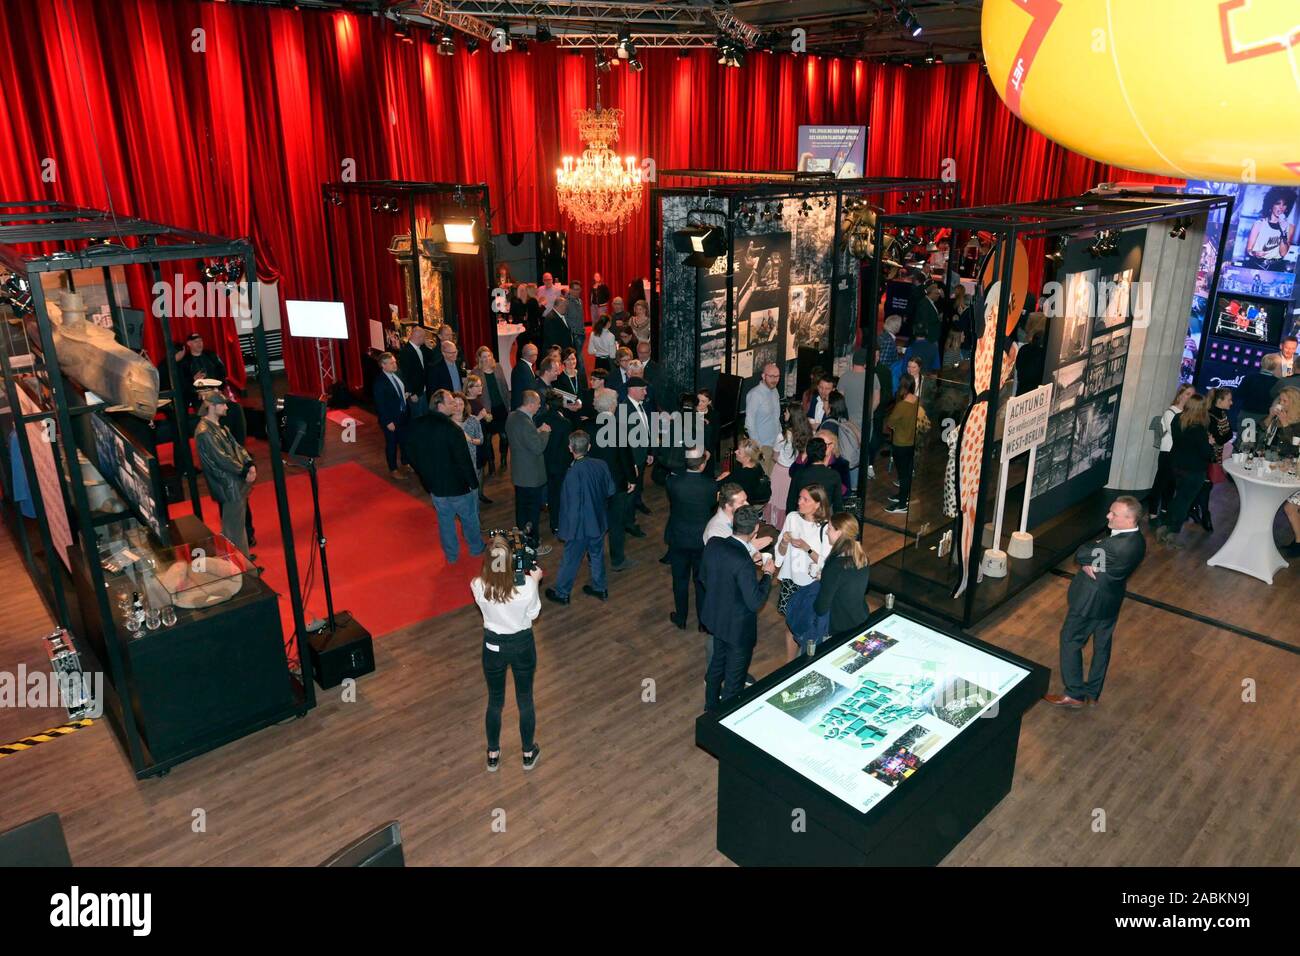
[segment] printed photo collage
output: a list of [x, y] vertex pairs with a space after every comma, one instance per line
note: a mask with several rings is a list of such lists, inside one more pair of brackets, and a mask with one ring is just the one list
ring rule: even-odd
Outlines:
[[1047, 437], [1039, 448], [1031, 496], [1038, 497], [1110, 458], [1114, 421], [1132, 334], [1131, 295], [1134, 268], [1107, 273], [1095, 268], [1070, 274], [1066, 283], [1066, 305], [1059, 351], [1052, 374], [1053, 397]]

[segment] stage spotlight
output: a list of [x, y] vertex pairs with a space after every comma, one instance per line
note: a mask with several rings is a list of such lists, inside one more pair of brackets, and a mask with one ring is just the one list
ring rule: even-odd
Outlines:
[[1179, 217], [1174, 223], [1169, 234], [1171, 238], [1182, 240], [1186, 240], [1187, 230], [1191, 223], [1190, 218]]
[[632, 40], [628, 29], [624, 28], [619, 32], [616, 53], [619, 58], [632, 60], [636, 58], [636, 47]]
[[437, 50], [439, 55], [450, 56], [454, 55], [456, 51], [454, 41], [449, 31], [439, 31]]
[[202, 275], [205, 280], [210, 282], [217, 281], [225, 277], [224, 268], [220, 262], [211, 262], [205, 264], [202, 270]]
[[539, 22], [536, 29], [535, 39], [539, 43], [547, 43], [552, 41], [553, 37], [552, 31], [545, 23]]
[[1086, 251], [1093, 258], [1105, 258], [1116, 253], [1118, 246], [1118, 232], [1113, 230], [1100, 230]]
[[595, 52], [595, 67], [598, 72], [610, 72], [610, 64], [608, 59], [603, 50], [598, 48]]
[[726, 231], [716, 226], [692, 225], [673, 233], [673, 246], [679, 252], [687, 254], [684, 264], [698, 268], [709, 268], [726, 250]]
[[378, 213], [382, 209], [384, 204], [382, 200], [378, 198], [374, 198], [371, 202], [371, 206], [372, 212]]
[[643, 64], [634, 56], [629, 58], [628, 62], [631, 69], [636, 72], [641, 72], [644, 68]]
[[236, 283], [240, 282], [244, 275], [244, 261], [240, 258], [236, 257], [232, 257], [225, 260], [223, 267], [225, 281], [231, 283]]
[[1047, 254], [1046, 258], [1053, 263], [1060, 264], [1064, 260], [1067, 241], [1066, 237], [1062, 236], [1055, 239], [1055, 248]]
[[914, 37], [918, 36], [922, 33], [923, 29], [916, 17], [906, 5], [900, 5], [897, 9], [895, 15], [898, 22], [908, 34]]

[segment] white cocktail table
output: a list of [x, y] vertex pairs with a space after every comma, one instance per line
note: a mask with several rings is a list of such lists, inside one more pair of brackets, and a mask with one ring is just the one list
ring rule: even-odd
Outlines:
[[1262, 472], [1262, 462], [1256, 462], [1253, 469], [1248, 469], [1245, 463], [1224, 461], [1223, 468], [1235, 481], [1240, 500], [1240, 510], [1234, 529], [1224, 544], [1214, 556], [1207, 560], [1207, 565], [1231, 569], [1257, 578], [1271, 585], [1276, 572], [1286, 567], [1288, 563], [1274, 544], [1272, 529], [1277, 511], [1289, 496], [1300, 490], [1300, 479], [1289, 473], [1282, 475], [1276, 462], [1271, 472]]

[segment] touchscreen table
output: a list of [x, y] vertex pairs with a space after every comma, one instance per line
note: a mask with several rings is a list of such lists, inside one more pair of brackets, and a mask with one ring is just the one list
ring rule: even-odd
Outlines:
[[860, 812], [865, 812], [911, 776], [974, 721], [996, 711], [998, 700], [1027, 677], [1029, 671], [904, 617], [892, 615], [775, 687], [719, 722]]

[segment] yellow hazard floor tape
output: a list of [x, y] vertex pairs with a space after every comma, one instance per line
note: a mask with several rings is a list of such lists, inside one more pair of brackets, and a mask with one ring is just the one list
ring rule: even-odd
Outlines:
[[16, 742], [0, 746], [0, 759], [30, 749], [43, 743], [55, 740], [89, 726], [93, 725], [94, 720], [90, 718], [84, 718], [42, 732], [22, 739]]

